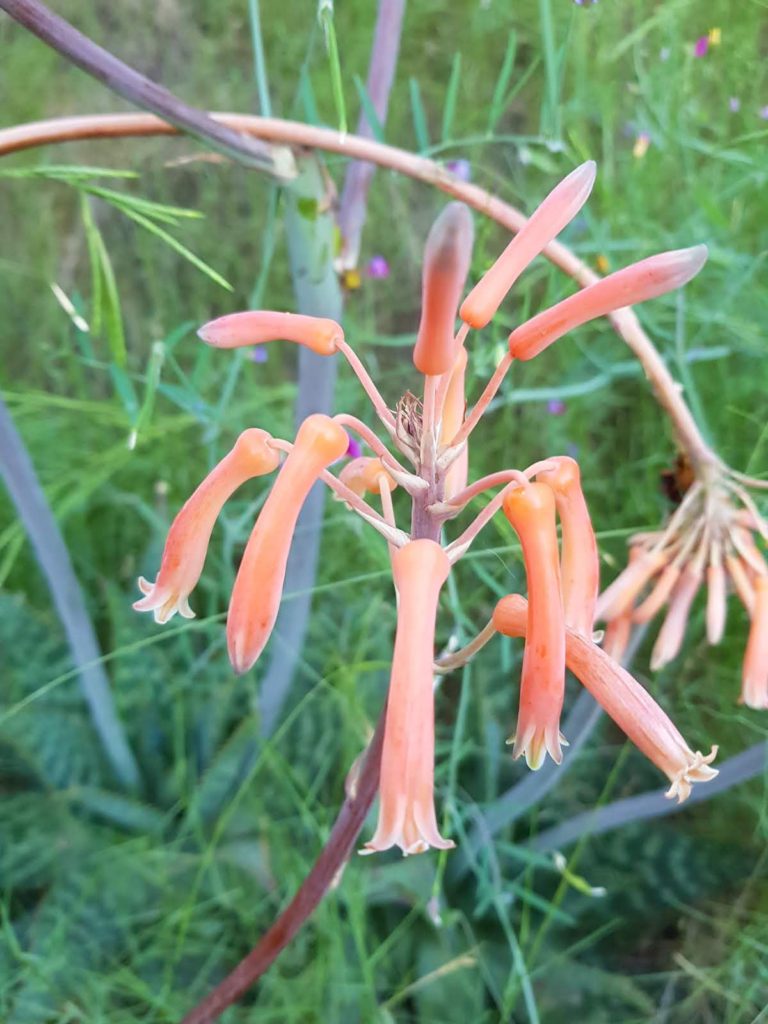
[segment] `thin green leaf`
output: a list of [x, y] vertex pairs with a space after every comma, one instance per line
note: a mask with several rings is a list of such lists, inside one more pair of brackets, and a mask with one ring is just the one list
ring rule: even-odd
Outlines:
[[302, 67], [299, 82], [299, 97], [304, 113], [304, 120], [308, 123], [316, 126], [321, 124], [321, 120], [313, 87], [306, 67]]
[[99, 186], [84, 186], [83, 190], [108, 202], [112, 205], [124, 212], [129, 209], [133, 209], [140, 213], [153, 219], [172, 224], [176, 224], [179, 219], [202, 219], [204, 214], [196, 210], [159, 203], [145, 198], [131, 195]]
[[353, 79], [366, 119], [375, 139], [380, 142], [385, 142], [384, 129], [379, 119], [365, 84], [359, 76], [355, 75]]
[[184, 258], [212, 280], [230, 292], [234, 290], [232, 285], [221, 275], [182, 244], [178, 240], [148, 218], [132, 209], [127, 208], [122, 211], [131, 219], [151, 233], [155, 235], [177, 252]]
[[513, 30], [509, 35], [506, 49], [502, 64], [494, 89], [490, 106], [487, 125], [488, 135], [493, 133], [507, 105], [508, 101], [506, 96], [514, 67], [517, 48], [517, 35]]
[[461, 73], [461, 52], [454, 53], [448, 86], [443, 111], [441, 140], [445, 143], [451, 138]]
[[347, 133], [348, 125], [343, 90], [339, 50], [335, 29], [333, 0], [320, 0], [318, 10], [318, 16], [323, 29], [329, 61], [332, 91], [337, 118], [339, 131], [343, 133]]
[[409, 90], [415, 136], [417, 141], [419, 152], [424, 152], [428, 149], [430, 144], [428, 131], [427, 120], [421, 96], [421, 91], [418, 81], [413, 77], [409, 79]]

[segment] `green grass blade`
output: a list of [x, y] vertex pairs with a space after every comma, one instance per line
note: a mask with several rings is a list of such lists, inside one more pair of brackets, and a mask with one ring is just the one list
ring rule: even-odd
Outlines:
[[330, 69], [332, 91], [339, 131], [345, 134], [348, 130], [348, 124], [343, 91], [340, 57], [335, 29], [333, 0], [320, 0], [318, 11], [318, 15], [324, 34]]
[[426, 114], [424, 108], [422, 100], [420, 87], [418, 81], [413, 77], [409, 79], [409, 90], [414, 129], [419, 152], [424, 152], [428, 149], [430, 145]]
[[509, 35], [506, 49], [499, 75], [496, 81], [489, 110], [487, 129], [488, 135], [493, 133], [507, 105], [507, 93], [513, 70], [517, 51], [517, 35], [513, 30]]
[[442, 142], [447, 142], [452, 136], [457, 98], [461, 75], [461, 52], [456, 52], [453, 58], [451, 70], [443, 111], [441, 138]]
[[375, 139], [380, 142], [385, 142], [384, 131], [383, 127], [379, 119], [365, 84], [359, 76], [355, 75], [353, 79], [364, 113]]

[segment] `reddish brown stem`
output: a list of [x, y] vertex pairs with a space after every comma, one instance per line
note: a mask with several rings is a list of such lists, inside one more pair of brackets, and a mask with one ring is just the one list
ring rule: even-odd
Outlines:
[[261, 977], [314, 911], [350, 855], [378, 789], [386, 707], [380, 718], [359, 776], [354, 794], [344, 801], [328, 840], [307, 877], [288, 906], [279, 916], [254, 948], [210, 994], [183, 1019], [182, 1024], [210, 1024], [228, 1007], [238, 999]]

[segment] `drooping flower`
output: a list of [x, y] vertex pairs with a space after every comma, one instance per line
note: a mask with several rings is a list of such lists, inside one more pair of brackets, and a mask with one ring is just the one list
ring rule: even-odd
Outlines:
[[152, 584], [140, 576], [138, 584], [144, 596], [132, 605], [136, 611], [152, 611], [156, 622], [164, 623], [178, 611], [185, 618], [195, 617], [187, 599], [200, 578], [214, 524], [225, 503], [238, 487], [251, 478], [272, 472], [279, 463], [279, 453], [269, 446], [270, 435], [262, 430], [251, 428], [242, 433], [233, 448], [196, 489], [177, 515], [169, 531], [156, 580]]
[[293, 447], [282, 466], [271, 491], [258, 517], [246, 547], [233, 588], [227, 620], [227, 641], [230, 660], [236, 672], [244, 673], [256, 662], [272, 632], [279, 608], [288, 556], [297, 518], [308, 493], [324, 469], [345, 453], [348, 445], [348, 436], [339, 424], [323, 414], [314, 414], [306, 419], [300, 427]]
[[359, 496], [369, 493], [379, 494], [382, 484], [393, 490], [398, 484], [386, 469], [379, 458], [361, 456], [352, 460], [346, 464], [339, 474], [339, 480]]
[[504, 512], [520, 539], [525, 566], [528, 591], [528, 619], [521, 677], [520, 705], [513, 750], [514, 759], [524, 754], [529, 767], [538, 770], [548, 752], [557, 764], [562, 760], [560, 728], [560, 717], [564, 696], [565, 650], [565, 627], [555, 515], [555, 501], [552, 490], [545, 484], [535, 483], [523, 488], [512, 488], [504, 500]]
[[225, 349], [262, 344], [277, 340], [287, 340], [305, 346], [322, 355], [332, 355], [337, 351], [338, 343], [344, 340], [343, 332], [338, 323], [329, 319], [298, 314], [267, 311], [248, 311], [223, 316], [204, 325], [198, 332], [201, 339], [214, 347]]
[[381, 770], [379, 819], [375, 833], [363, 852], [383, 851], [397, 844], [405, 855], [422, 852], [431, 847], [450, 849], [454, 844], [440, 835], [435, 813], [433, 790], [434, 772], [434, 716], [433, 671], [435, 622], [440, 591], [450, 572], [449, 559], [439, 544], [426, 538], [409, 542], [392, 557], [393, 576], [398, 595], [398, 616], [387, 709]]
[[742, 688], [740, 702], [754, 709], [768, 709], [768, 574], [756, 577], [754, 589], [755, 595], [751, 626], [743, 665]]
[[536, 478], [552, 489], [562, 530], [562, 546], [561, 569], [565, 623], [578, 631], [591, 638], [599, 586], [599, 559], [596, 540], [581, 486], [580, 470], [576, 461], [566, 456], [547, 460], [554, 468], [539, 472]]
[[[717, 770], [709, 767], [717, 752], [716, 746], [707, 755], [692, 751], [664, 711], [631, 675], [588, 638], [567, 626], [565, 645], [567, 666], [634, 744], [667, 776], [671, 784], [666, 796], [682, 802], [690, 795], [692, 783], [708, 781], [717, 775]], [[497, 604], [493, 617], [493, 624], [498, 631], [513, 637], [527, 636], [529, 615], [525, 599], [518, 595], [509, 595]]]

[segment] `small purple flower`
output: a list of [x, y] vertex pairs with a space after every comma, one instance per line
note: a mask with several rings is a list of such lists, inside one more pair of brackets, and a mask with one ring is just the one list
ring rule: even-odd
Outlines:
[[660, 61], [665, 62], [668, 60], [671, 54], [671, 49], [667, 46], [661, 48], [659, 53], [659, 57]]
[[736, 113], [740, 110], [741, 106], [741, 100], [737, 97], [730, 97], [729, 102], [729, 109], [731, 113]]
[[388, 277], [390, 273], [389, 264], [383, 255], [377, 254], [372, 257], [367, 265], [366, 272], [367, 276], [374, 279], [383, 279]]
[[550, 399], [547, 403], [547, 410], [548, 414], [555, 416], [563, 415], [566, 411], [566, 403], [559, 399]]
[[350, 436], [346, 455], [351, 459], [359, 458], [362, 454], [362, 447], [360, 442]]
[[693, 53], [695, 58], [702, 58], [707, 54], [709, 47], [709, 37], [705, 35], [696, 40], [694, 47]]
[[446, 163], [446, 169], [462, 181], [467, 182], [471, 181], [472, 174], [470, 161], [464, 158], [459, 158]]
[[760, 118], [764, 120], [768, 120], [768, 106], [763, 106], [758, 112]]
[[253, 362], [261, 364], [267, 362], [268, 358], [268, 353], [266, 347], [263, 345], [256, 345], [251, 350], [250, 357]]

